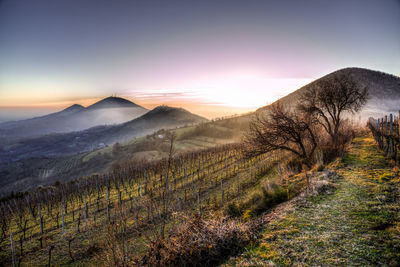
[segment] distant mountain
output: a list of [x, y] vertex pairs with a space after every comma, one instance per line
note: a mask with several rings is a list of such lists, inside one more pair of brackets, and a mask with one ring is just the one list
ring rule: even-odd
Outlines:
[[175, 108], [164, 106], [159, 106], [140, 117], [122, 124], [107, 126], [97, 126], [83, 131], [60, 134], [54, 134], [23, 140], [17, 143], [0, 147], [0, 162], [7, 162], [30, 158], [70, 155], [103, 147], [103, 146], [125, 141], [152, 133], [160, 129], [169, 129], [181, 126], [207, 121], [207, 119], [191, 113], [181, 108]]
[[[367, 87], [369, 90], [369, 99], [367, 103], [360, 113], [363, 119], [370, 117], [380, 117], [388, 114], [389, 113], [393, 113], [397, 115], [400, 109], [400, 77], [385, 73], [361, 68], [345, 68], [331, 73], [320, 78], [306, 85], [277, 101], [291, 105], [295, 104], [303, 92], [309, 88], [315, 86], [316, 83], [321, 80], [325, 80], [330, 81], [335, 75], [346, 75], [361, 85]], [[267, 108], [268, 107], [264, 107], [260, 109]]]
[[126, 99], [117, 97], [109, 97], [95, 103], [88, 107], [86, 108], [89, 110], [99, 109], [108, 108], [120, 108], [124, 107], [129, 108], [133, 108], [142, 107]]
[[83, 130], [100, 125], [109, 125], [122, 123], [136, 118], [146, 113], [148, 110], [126, 99], [115, 97], [108, 97], [86, 108], [80, 105], [75, 104], [61, 111], [47, 115], [24, 120], [0, 123], [0, 137], [8, 141], [14, 141], [23, 138], [30, 138], [53, 133], [64, 133]]
[[[77, 104], [73, 104], [73, 105], [57, 113], [64, 113], [62, 114], [72, 113], [83, 110], [86, 108], [81, 105]], [[52, 115], [50, 114], [46, 116]]]

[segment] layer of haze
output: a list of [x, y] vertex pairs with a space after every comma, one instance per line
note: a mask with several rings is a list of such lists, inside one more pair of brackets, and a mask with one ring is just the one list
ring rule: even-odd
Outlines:
[[291, 1], [157, 1], [47, 0], [2, 0], [0, 6], [0, 120], [15, 119], [42, 114], [61, 109], [73, 103], [88, 105], [104, 97], [114, 94], [127, 98], [147, 108], [163, 104], [183, 107], [195, 113], [209, 117], [245, 112], [269, 103], [318, 77], [340, 68], [354, 66], [383, 71], [396, 75], [400, 74], [400, 1], [393, 0]]

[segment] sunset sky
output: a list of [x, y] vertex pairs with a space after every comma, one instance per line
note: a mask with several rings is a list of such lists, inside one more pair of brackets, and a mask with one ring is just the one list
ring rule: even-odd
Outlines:
[[104, 97], [115, 94], [148, 108], [163, 104], [183, 107], [193, 112], [209, 117], [245, 112], [267, 104], [325, 74], [344, 67], [363, 67], [400, 75], [400, 0], [362, 0], [324, 1], [320, 0], [240, 1], [185, 1], [59, 0], [0, 0], [0, 121], [39, 115], [64, 108], [74, 103], [88, 105]]

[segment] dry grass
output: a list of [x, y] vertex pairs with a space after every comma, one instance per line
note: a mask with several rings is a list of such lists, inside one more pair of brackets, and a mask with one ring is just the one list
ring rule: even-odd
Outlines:
[[353, 266], [357, 265], [368, 266], [400, 266], [400, 220], [399, 197], [399, 181], [397, 169], [392, 167], [387, 159], [378, 151], [372, 138], [366, 134], [354, 140], [348, 154], [342, 160], [328, 166], [340, 176], [317, 184], [314, 192], [320, 192], [293, 204], [293, 208], [286, 211], [284, 215], [272, 220], [262, 234], [257, 245], [247, 247], [247, 252], [227, 262], [227, 266], [331, 266]]
[[260, 220], [249, 223], [242, 223], [239, 221], [226, 218], [213, 219], [205, 220], [198, 217], [194, 217], [189, 219], [180, 227], [176, 233], [171, 236], [166, 240], [160, 240], [152, 243], [145, 256], [135, 260], [137, 264], [149, 266], [208, 266], [215, 265], [219, 263], [228, 256], [236, 253], [255, 238], [258, 228], [262, 223]]

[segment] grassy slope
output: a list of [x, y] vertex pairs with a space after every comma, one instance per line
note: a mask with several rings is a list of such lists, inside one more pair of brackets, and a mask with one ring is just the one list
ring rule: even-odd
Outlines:
[[227, 265], [238, 266], [293, 265], [311, 265], [315, 266], [334, 265], [340, 265], [344, 266], [355, 265], [370, 266], [374, 265], [395, 266], [400, 265], [400, 219], [399, 192], [400, 180], [397, 167], [393, 169], [381, 153], [376, 149], [374, 141], [370, 136], [364, 135], [354, 140], [347, 156], [339, 163], [332, 167], [339, 176], [337, 180], [333, 181], [337, 188], [332, 195], [321, 195], [309, 199], [293, 211], [288, 213], [282, 218], [273, 220], [264, 231], [258, 244], [248, 248], [244, 254], [228, 261]]

